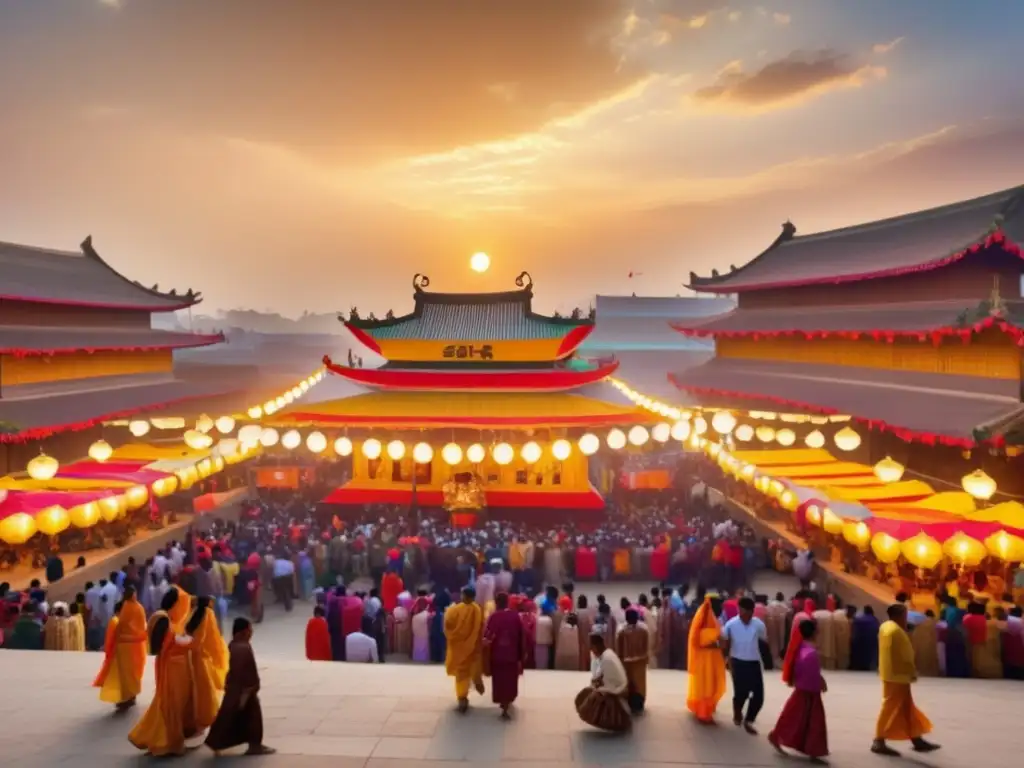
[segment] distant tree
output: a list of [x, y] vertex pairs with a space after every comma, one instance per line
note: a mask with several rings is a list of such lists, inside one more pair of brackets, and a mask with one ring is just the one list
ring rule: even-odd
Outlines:
[[388, 320], [394, 320], [395, 316], [393, 310], [389, 309], [386, 313], [385, 319]]
[[373, 312], [370, 312], [367, 319], [372, 322], [376, 322], [378, 320]]
[[360, 320], [360, 316], [358, 310], [356, 306], [352, 306], [350, 310], [349, 317], [349, 321], [356, 321]]
[[580, 320], [582, 315], [582, 311], [578, 306], [571, 311], [570, 318], [573, 320]]
[[552, 317], [556, 319], [561, 319], [562, 317], [561, 313], [557, 310], [553, 312]]
[[591, 305], [589, 309], [588, 315], [588, 319], [592, 321], [596, 320], [596, 309], [594, 305]]

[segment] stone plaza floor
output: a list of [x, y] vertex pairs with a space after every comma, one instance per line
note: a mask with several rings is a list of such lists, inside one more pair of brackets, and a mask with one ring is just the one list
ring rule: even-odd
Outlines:
[[[369, 665], [313, 663], [258, 652], [267, 743], [279, 751], [268, 758], [216, 757], [202, 746], [174, 763], [186, 765], [321, 766], [348, 768], [487, 766], [528, 764], [532, 766], [605, 765], [778, 766], [803, 762], [777, 756], [764, 738], [788, 694], [775, 672], [767, 673], [767, 703], [759, 723], [763, 736], [750, 737], [730, 724], [728, 698], [719, 705], [720, 726], [698, 726], [685, 710], [686, 673], [654, 670], [649, 677], [649, 710], [626, 737], [596, 733], [577, 720], [572, 698], [589, 681], [586, 673], [528, 671], [522, 681], [513, 721], [503, 722], [488, 697], [472, 699], [473, 708], [466, 716], [455, 713], [452, 683], [439, 666], [400, 664]], [[138, 709], [119, 715], [98, 700], [96, 690], [88, 687], [101, 661], [98, 654], [0, 651], [0, 724], [0, 753], [4, 765], [28, 768], [56, 766], [111, 767], [150, 764], [125, 738], [151, 698], [153, 681], [151, 662]], [[919, 766], [1013, 765], [1019, 762], [1015, 727], [1024, 690], [1018, 682], [928, 679], [914, 689], [919, 704], [935, 724], [934, 738], [944, 749], [913, 762]], [[868, 753], [881, 687], [874, 674], [832, 673], [826, 701], [833, 765], [848, 768], [892, 764], [897, 761]]]

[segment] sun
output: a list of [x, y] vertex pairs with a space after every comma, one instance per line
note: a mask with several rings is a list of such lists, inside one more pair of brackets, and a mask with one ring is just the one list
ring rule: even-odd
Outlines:
[[490, 258], [487, 253], [481, 251], [473, 254], [470, 260], [470, 266], [472, 270], [478, 273], [484, 273], [490, 268]]

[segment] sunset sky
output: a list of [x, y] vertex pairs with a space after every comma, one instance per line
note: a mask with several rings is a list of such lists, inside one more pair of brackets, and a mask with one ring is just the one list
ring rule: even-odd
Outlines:
[[[439, 290], [505, 290], [523, 268], [532, 273], [541, 310], [587, 305], [595, 293], [681, 293], [690, 273], [743, 264], [774, 239], [787, 217], [804, 233], [899, 213], [1024, 183], [1024, 86], [1019, 76], [1024, 5], [1020, 0], [503, 0], [0, 0], [0, 240], [73, 249], [90, 232], [101, 255], [143, 283], [205, 292], [205, 311], [249, 306], [295, 315], [307, 310], [408, 311], [413, 272], [424, 272]], [[469, 256], [479, 249], [491, 254], [492, 270], [482, 277], [468, 270]]]

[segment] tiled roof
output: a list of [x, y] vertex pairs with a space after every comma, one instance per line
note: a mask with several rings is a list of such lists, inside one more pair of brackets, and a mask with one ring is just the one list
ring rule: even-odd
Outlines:
[[165, 293], [136, 284], [113, 269], [92, 249], [91, 241], [87, 237], [80, 252], [69, 252], [0, 242], [0, 299], [45, 303], [129, 309], [157, 312], [174, 310], [194, 305], [201, 300], [200, 294], [191, 293], [177, 294]]
[[832, 365], [805, 364], [725, 358], [715, 358], [706, 364], [672, 374], [674, 384], [700, 398], [702, 394], [774, 402], [796, 407], [841, 413], [911, 431], [969, 440], [988, 425], [1019, 415], [1024, 409], [1020, 401], [1018, 381], [954, 375], [905, 372]]
[[132, 350], [188, 348], [216, 344], [223, 340], [220, 335], [209, 335], [181, 333], [144, 328], [90, 328], [86, 327], [56, 328], [29, 326], [0, 326], [0, 353], [15, 354], [41, 354], [45, 353], [98, 350]]
[[699, 290], [725, 293], [818, 283], [835, 283], [889, 276], [940, 266], [949, 258], [984, 241], [997, 229], [1001, 229], [1008, 239], [1019, 245], [1024, 237], [1024, 187], [1018, 187], [978, 198], [857, 226], [803, 236], [795, 236], [796, 229], [789, 224], [771, 247], [744, 266], [723, 275], [704, 277], [691, 276], [691, 287]]
[[573, 326], [560, 323], [554, 323], [545, 318], [539, 318], [528, 313], [521, 301], [501, 301], [493, 303], [430, 303], [424, 305], [419, 315], [394, 324], [365, 329], [367, 333], [377, 339], [432, 340], [465, 339], [512, 340], [555, 339], [565, 336]]
[[662, 318], [668, 320], [714, 315], [729, 311], [736, 303], [730, 299], [696, 296], [657, 297], [643, 296], [597, 295], [595, 304], [598, 327], [602, 319], [617, 317], [648, 318]]

